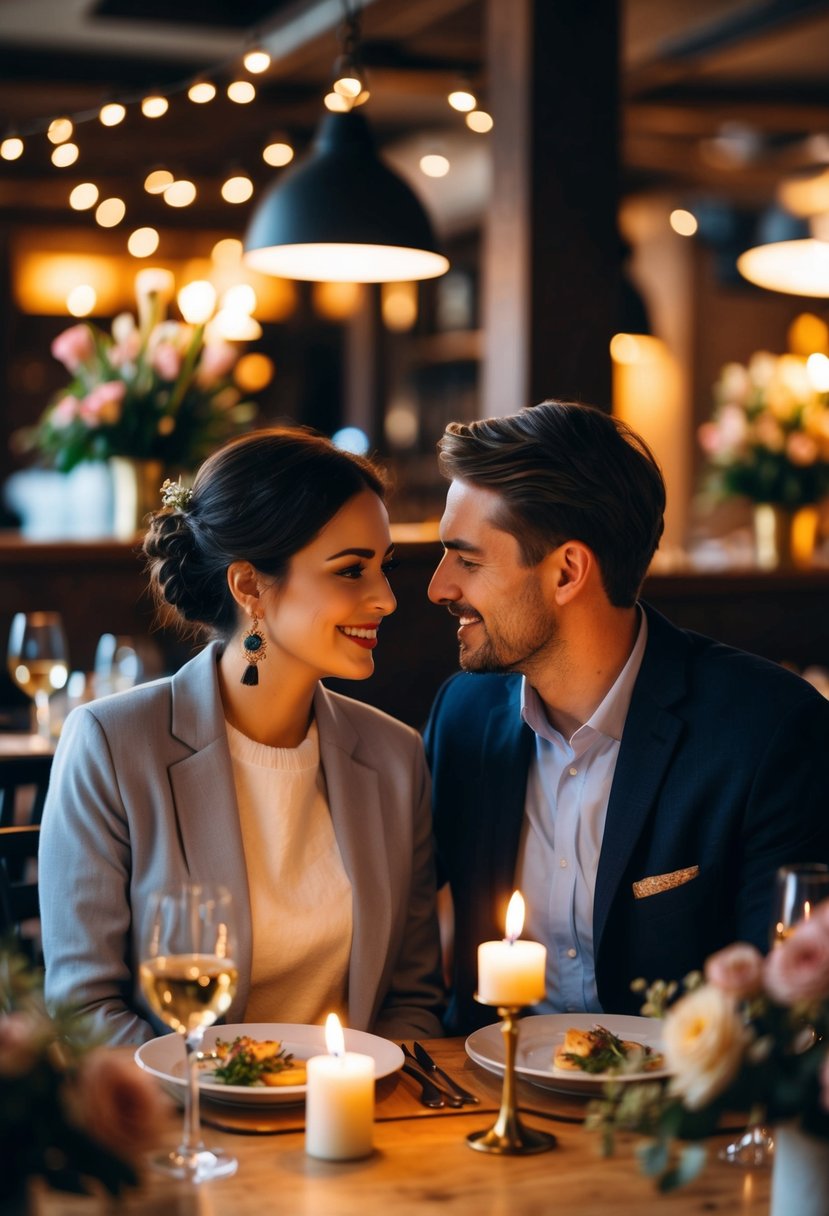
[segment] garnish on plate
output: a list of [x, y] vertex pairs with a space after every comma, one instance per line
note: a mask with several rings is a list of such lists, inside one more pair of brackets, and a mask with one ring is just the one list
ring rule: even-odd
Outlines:
[[571, 1028], [566, 1031], [563, 1044], [554, 1049], [554, 1067], [566, 1070], [582, 1071], [591, 1074], [634, 1071], [650, 1071], [663, 1067], [663, 1056], [648, 1046], [634, 1041], [620, 1039], [605, 1027], [597, 1024], [590, 1030]]
[[232, 1043], [219, 1039], [214, 1044], [220, 1063], [211, 1074], [211, 1079], [227, 1085], [240, 1086], [285, 1086], [304, 1085], [306, 1081], [306, 1069], [304, 1064], [295, 1064], [293, 1054], [286, 1051], [279, 1040], [256, 1040], [248, 1036], [237, 1036]]

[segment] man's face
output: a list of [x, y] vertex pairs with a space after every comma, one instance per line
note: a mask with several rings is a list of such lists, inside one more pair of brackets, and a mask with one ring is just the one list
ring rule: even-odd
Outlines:
[[497, 672], [519, 671], [527, 675], [534, 662], [552, 653], [558, 630], [555, 607], [550, 597], [545, 597], [541, 566], [523, 566], [517, 539], [492, 524], [501, 497], [494, 491], [457, 480], [450, 485], [440, 531], [445, 552], [428, 588], [429, 599], [444, 606], [458, 619], [459, 661], [464, 671]]

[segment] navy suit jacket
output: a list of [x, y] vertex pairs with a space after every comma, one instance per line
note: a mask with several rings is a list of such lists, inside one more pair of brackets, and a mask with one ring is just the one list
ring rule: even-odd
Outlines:
[[[678, 628], [644, 604], [648, 619], [648, 641], [625, 724], [608, 805], [594, 898], [594, 947], [599, 1000], [605, 1012], [638, 1012], [641, 999], [629, 990], [633, 978], [678, 980], [702, 965], [708, 954], [732, 941], [743, 939], [767, 950], [772, 889], [776, 867], [792, 862], [829, 862], [829, 703], [804, 681], [775, 664]], [[534, 736], [520, 716], [520, 676], [458, 674], [446, 682], [436, 698], [426, 730], [427, 755], [432, 769], [434, 818], [440, 883], [450, 882], [456, 911], [452, 995], [446, 1021], [448, 1033], [464, 1033], [494, 1019], [494, 1011], [474, 1003], [478, 943], [503, 936], [505, 908], [513, 885]], [[696, 878], [637, 900], [633, 883], [699, 866]]]

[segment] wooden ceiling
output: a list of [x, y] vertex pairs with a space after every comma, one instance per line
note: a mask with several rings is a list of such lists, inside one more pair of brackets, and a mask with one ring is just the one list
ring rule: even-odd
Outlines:
[[[19, 162], [0, 162], [0, 217], [9, 222], [64, 219], [90, 223], [67, 212], [66, 200], [71, 186], [84, 179], [127, 198], [129, 222], [242, 227], [245, 208], [231, 209], [219, 199], [219, 184], [237, 165], [261, 188], [275, 173], [261, 161], [261, 148], [273, 133], [285, 132], [301, 149], [313, 135], [335, 56], [344, 0], [285, 0], [281, 3], [195, 0], [5, 0], [0, 6], [0, 131], [34, 131]], [[781, 177], [829, 163], [829, 3], [812, 0], [626, 0], [622, 24], [622, 158], [624, 191], [660, 190], [688, 200], [713, 197], [755, 208], [770, 200]], [[361, 10], [363, 52], [373, 93], [366, 112], [384, 145], [440, 136], [486, 147], [445, 104], [446, 89], [463, 73], [486, 95], [484, 0], [353, 0]], [[267, 44], [275, 59], [250, 107], [232, 104], [222, 92], [253, 36]], [[145, 174], [159, 163], [198, 182], [198, 212], [176, 213], [141, 189]], [[73, 168], [54, 169], [42, 129], [48, 119], [62, 113], [91, 116], [78, 127], [79, 159]], [[92, 116], [107, 99], [134, 100], [153, 87], [170, 93], [170, 110], [162, 119], [145, 120], [134, 103], [120, 127], [107, 130]], [[187, 101], [182, 86], [204, 71], [220, 86], [216, 100], [201, 108]]]

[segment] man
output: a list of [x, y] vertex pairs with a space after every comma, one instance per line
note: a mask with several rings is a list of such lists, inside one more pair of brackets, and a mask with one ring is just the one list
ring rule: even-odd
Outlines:
[[449, 426], [440, 444], [440, 469], [451, 481], [441, 528], [444, 553], [428, 592], [457, 619], [462, 673], [451, 678], [437, 696], [425, 734], [434, 782], [434, 818], [441, 880], [451, 888], [455, 923], [449, 1032], [462, 1034], [495, 1016], [474, 1002], [477, 944], [503, 935], [505, 905], [513, 888], [521, 889], [528, 907], [524, 935], [547, 945], [547, 999], [536, 1012], [638, 1012], [640, 1000], [629, 988], [635, 977], [680, 979], [727, 942], [740, 939], [768, 948], [771, 892], [776, 867], [792, 861], [829, 861], [829, 704], [805, 682], [775, 664], [677, 628], [636, 598], [663, 529], [664, 482], [648, 446], [622, 423], [591, 407], [550, 401], [510, 417]]

